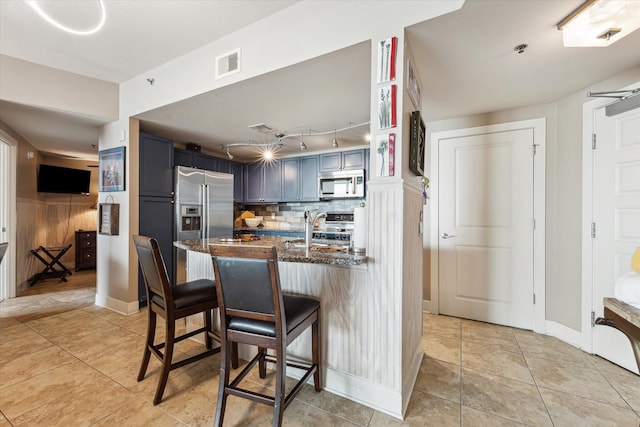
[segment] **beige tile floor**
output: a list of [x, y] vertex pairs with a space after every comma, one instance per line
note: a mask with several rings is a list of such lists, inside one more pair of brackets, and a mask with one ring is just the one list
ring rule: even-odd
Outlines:
[[[553, 338], [515, 329], [449, 317], [425, 314], [423, 346], [425, 355], [404, 422], [327, 392], [316, 393], [307, 386], [286, 411], [284, 426], [515, 426], [640, 426], [640, 377]], [[93, 305], [94, 291], [91, 287], [17, 298], [0, 303], [0, 426], [212, 426], [217, 392], [219, 356], [212, 357], [172, 372], [161, 405], [151, 405], [157, 381], [159, 362], [153, 358], [146, 379], [138, 384], [135, 379], [143, 346], [146, 321], [145, 312], [124, 316]], [[271, 426], [271, 411], [265, 406], [230, 396], [225, 425], [250, 426]], [[255, 374], [246, 380], [249, 388], [262, 390], [273, 387], [273, 379], [261, 380]], [[181, 344], [179, 356], [198, 349], [195, 342]]]

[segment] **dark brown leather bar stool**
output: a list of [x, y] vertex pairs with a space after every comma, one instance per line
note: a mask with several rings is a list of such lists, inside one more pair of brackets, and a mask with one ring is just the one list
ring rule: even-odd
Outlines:
[[[213, 310], [218, 307], [218, 303], [214, 281], [205, 279], [197, 280], [174, 286], [169, 280], [164, 261], [157, 242], [154, 238], [139, 236], [133, 236], [146, 287], [149, 315], [146, 342], [137, 381], [143, 380], [148, 366], [151, 354], [155, 355], [162, 363], [162, 369], [153, 403], [157, 405], [161, 401], [170, 371], [220, 352], [220, 348], [212, 349], [212, 337], [219, 341], [220, 337], [213, 332], [212, 323]], [[206, 350], [194, 356], [172, 363], [174, 344], [201, 333], [205, 334]], [[204, 327], [175, 337], [175, 320], [199, 313], [204, 313]], [[165, 342], [155, 344], [156, 319], [158, 315], [165, 319]]]
[[[215, 425], [222, 426], [228, 394], [239, 396], [274, 407], [273, 426], [281, 426], [284, 411], [307, 380], [313, 375], [315, 390], [321, 391], [320, 373], [319, 322], [320, 303], [312, 298], [281, 293], [276, 247], [244, 246], [231, 246], [210, 244], [210, 252], [212, 256], [220, 310], [222, 349], [219, 389]], [[239, 383], [258, 362], [260, 378], [266, 377], [266, 362], [276, 364], [276, 389], [274, 397], [240, 388]], [[312, 363], [286, 361], [286, 346], [308, 328], [312, 327]], [[230, 382], [230, 363], [232, 343], [243, 343], [258, 346], [258, 353], [238, 375]], [[285, 393], [286, 365], [305, 370], [302, 377], [289, 393]], [[274, 355], [267, 354], [267, 349], [274, 349]]]
[[0, 243], [0, 265], [7, 251], [8, 247], [8, 243], [6, 242], [2, 243]]

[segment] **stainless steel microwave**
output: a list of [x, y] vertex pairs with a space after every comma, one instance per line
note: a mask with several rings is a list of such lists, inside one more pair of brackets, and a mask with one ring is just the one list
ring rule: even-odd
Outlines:
[[319, 173], [318, 178], [319, 199], [359, 198], [363, 198], [365, 194], [365, 171], [361, 169], [359, 170], [354, 170], [327, 172]]

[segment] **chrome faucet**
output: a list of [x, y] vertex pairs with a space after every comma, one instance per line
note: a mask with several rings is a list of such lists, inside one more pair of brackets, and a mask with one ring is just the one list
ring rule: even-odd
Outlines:
[[312, 211], [306, 211], [304, 216], [305, 220], [305, 246], [310, 248], [312, 241], [313, 231], [318, 220], [327, 216], [327, 213], [319, 213], [313, 217]]

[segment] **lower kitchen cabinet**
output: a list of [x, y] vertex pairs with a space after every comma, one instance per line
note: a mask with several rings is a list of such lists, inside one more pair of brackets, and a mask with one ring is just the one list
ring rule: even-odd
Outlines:
[[91, 231], [79, 230], [75, 232], [75, 270], [87, 269], [91, 268], [92, 269], [96, 267], [96, 231]]
[[[173, 198], [159, 197], [139, 197], [139, 234], [141, 235], [155, 238], [158, 242], [166, 267], [169, 278], [173, 279], [174, 275], [173, 239], [174, 223], [174, 202]], [[147, 296], [141, 271], [139, 268], [138, 289], [138, 299], [142, 307], [147, 304]]]

